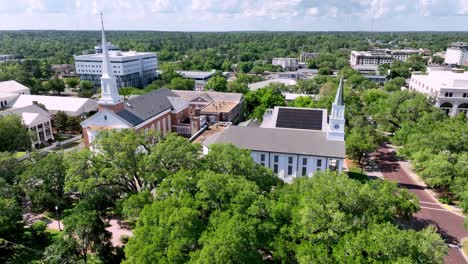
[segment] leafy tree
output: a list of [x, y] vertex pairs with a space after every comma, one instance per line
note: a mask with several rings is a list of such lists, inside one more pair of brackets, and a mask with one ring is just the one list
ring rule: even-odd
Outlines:
[[80, 80], [77, 78], [67, 78], [65, 81], [66, 85], [71, 88], [75, 88], [80, 84]]
[[240, 62], [239, 64], [238, 62], [237, 68], [238, 72], [243, 73], [249, 73], [252, 69], [253, 66], [252, 63], [248, 62]]
[[205, 87], [207, 89], [216, 91], [221, 92], [225, 92], [227, 89], [227, 82], [225, 78], [221, 76], [217, 75], [211, 78], [210, 78]]
[[65, 85], [64, 81], [56, 77], [55, 77], [50, 80], [46, 82], [44, 86], [45, 86], [47, 90], [59, 94], [65, 90]]
[[66, 130], [67, 127], [68, 117], [63, 111], [58, 111], [56, 115], [55, 114], [54, 124], [58, 132], [62, 132]]
[[402, 87], [406, 85], [406, 81], [405, 78], [401, 77], [397, 77], [393, 79], [392, 79], [385, 84], [384, 86], [384, 90], [385, 90], [388, 92], [400, 91]]
[[332, 72], [331, 68], [327, 67], [320, 67], [318, 73], [321, 75], [332, 75], [333, 72]]
[[444, 63], [444, 58], [443, 58], [439, 56], [435, 55], [431, 57], [431, 62], [434, 64], [439, 64], [439, 65]]
[[346, 140], [346, 151], [348, 156], [353, 160], [358, 161], [359, 165], [363, 166], [364, 159], [366, 155], [369, 155], [378, 148], [379, 144], [379, 139], [373, 127], [360, 121], [360, 124], [353, 127], [348, 134]]
[[22, 120], [20, 116], [16, 115], [7, 115], [3, 116], [0, 116], [0, 152], [8, 151], [11, 152], [24, 149], [29, 149], [31, 146], [30, 136], [27, 128], [23, 126]]
[[55, 205], [61, 207], [65, 202], [64, 186], [65, 182], [65, 167], [63, 163], [63, 158], [62, 154], [50, 153], [44, 157], [36, 156], [40, 159], [34, 159], [21, 176], [22, 180], [23, 189], [31, 203], [32, 210], [41, 211], [47, 209], [54, 210]]
[[130, 95], [140, 95], [145, 93], [145, 91], [134, 87], [123, 87], [119, 89], [119, 94], [123, 96], [126, 99], [128, 99]]
[[167, 86], [169, 89], [184, 90], [193, 90], [195, 86], [195, 81], [191, 79], [187, 79], [180, 77], [175, 77], [177, 78], [173, 78]]
[[248, 92], [245, 96], [245, 102], [246, 114], [251, 118], [255, 118], [259, 120], [263, 120], [263, 115], [266, 109], [271, 108], [275, 106], [284, 106], [286, 103], [284, 98], [279, 90], [267, 87], [253, 91]]
[[93, 82], [92, 84], [90, 81], [85, 80], [81, 80], [79, 83], [79, 88], [80, 86], [81, 90], [90, 90], [94, 88]]

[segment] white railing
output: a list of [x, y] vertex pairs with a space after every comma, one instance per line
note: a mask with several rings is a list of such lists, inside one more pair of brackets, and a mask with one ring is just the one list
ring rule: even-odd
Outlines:
[[191, 135], [191, 126], [189, 125], [174, 125], [171, 127], [175, 128], [176, 133], [178, 134], [187, 135]]

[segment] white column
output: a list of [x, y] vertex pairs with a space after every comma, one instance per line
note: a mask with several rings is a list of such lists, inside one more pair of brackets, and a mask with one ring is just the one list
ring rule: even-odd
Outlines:
[[41, 142], [40, 135], [39, 137], [38, 125], [36, 125], [37, 140], [39, 144]]

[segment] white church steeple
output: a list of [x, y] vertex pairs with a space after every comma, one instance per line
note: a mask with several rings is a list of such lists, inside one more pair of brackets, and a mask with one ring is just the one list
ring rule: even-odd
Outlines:
[[343, 78], [341, 78], [339, 86], [336, 94], [335, 99], [332, 105], [331, 115], [329, 117], [329, 124], [327, 130], [327, 139], [329, 140], [344, 141], [345, 135], [344, 131], [345, 127], [345, 112], [344, 95]]
[[105, 106], [112, 106], [122, 104], [124, 99], [119, 95], [116, 82], [115, 76], [114, 76], [109, 57], [107, 45], [104, 28], [103, 17], [101, 12], [102, 37], [102, 65], [101, 72], [102, 70], [101, 83], [101, 97], [99, 101], [99, 105], [108, 108]]

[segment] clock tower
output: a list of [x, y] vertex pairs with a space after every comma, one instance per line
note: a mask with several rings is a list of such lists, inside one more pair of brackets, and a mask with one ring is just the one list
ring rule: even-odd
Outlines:
[[345, 112], [344, 95], [343, 78], [341, 78], [334, 102], [333, 101], [331, 113], [329, 117], [329, 124], [327, 130], [327, 139], [330, 140], [340, 141], [344, 141], [345, 135], [345, 119], [344, 114]]

